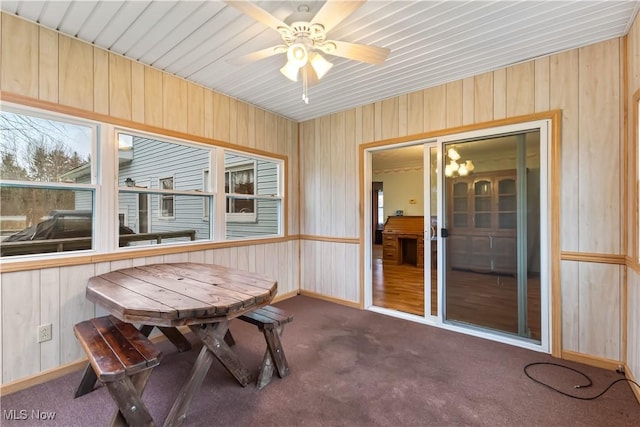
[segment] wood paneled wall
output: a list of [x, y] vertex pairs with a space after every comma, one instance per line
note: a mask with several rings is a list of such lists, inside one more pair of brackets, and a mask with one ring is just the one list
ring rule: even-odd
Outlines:
[[[622, 329], [624, 266], [614, 261], [623, 258], [621, 223], [624, 201], [620, 163], [622, 143], [621, 133], [623, 88], [621, 67], [623, 63], [622, 38], [612, 40], [523, 63], [302, 123], [300, 127], [301, 186], [304, 190], [300, 233], [308, 237], [303, 251], [321, 253], [322, 238], [342, 239], [357, 236], [356, 223], [342, 230], [334, 224], [363, 211], [359, 197], [353, 197], [353, 190], [358, 184], [357, 177], [351, 174], [355, 161], [335, 162], [332, 153], [343, 150], [346, 158], [352, 159], [360, 144], [397, 139], [407, 140], [413, 135], [433, 132], [513, 117], [559, 109], [562, 113], [561, 206], [561, 250], [578, 254], [578, 260], [563, 262], [561, 270], [562, 302], [562, 319], [555, 319], [562, 323], [562, 350], [581, 354], [600, 360], [620, 361], [624, 358]], [[347, 295], [357, 295], [358, 281], [345, 281], [340, 287], [314, 272], [322, 270], [326, 261], [320, 257], [303, 257], [301, 265], [302, 289], [322, 293], [330, 297], [352, 301]], [[341, 180], [330, 180], [330, 176], [342, 176]], [[335, 199], [345, 204], [328, 204]], [[360, 267], [354, 264], [346, 268], [355, 270]]]
[[[627, 275], [626, 288], [623, 293], [626, 305], [624, 312], [626, 316], [623, 320], [626, 336], [625, 360], [627, 376], [632, 378], [640, 383], [640, 242], [638, 238], [640, 223], [639, 194], [640, 142], [640, 124], [638, 120], [638, 102], [640, 102], [640, 16], [637, 16], [626, 38], [626, 73], [627, 85], [626, 99], [627, 103], [626, 138], [626, 148], [623, 152], [622, 164], [626, 164], [626, 175], [622, 178], [626, 196], [625, 226], [621, 231], [626, 249]], [[640, 387], [635, 387], [634, 390], [640, 402]]]
[[[36, 101], [44, 101], [55, 110], [67, 111], [70, 106], [85, 117], [114, 122], [135, 128], [212, 139], [243, 148], [287, 157], [287, 213], [285, 229], [290, 237], [286, 240], [246, 246], [240, 241], [237, 246], [180, 253], [164, 253], [158, 256], [48, 268], [36, 268], [0, 273], [0, 370], [3, 384], [78, 360], [83, 355], [72, 333], [72, 324], [96, 315], [96, 307], [85, 299], [86, 282], [89, 277], [122, 267], [166, 261], [204, 261], [266, 273], [277, 279], [279, 295], [297, 293], [299, 276], [298, 142], [298, 124], [292, 121], [154, 69], [38, 26], [2, 12], [0, 22], [0, 89], [5, 96], [12, 94]], [[37, 324], [53, 323], [53, 340], [39, 344], [35, 341]]]

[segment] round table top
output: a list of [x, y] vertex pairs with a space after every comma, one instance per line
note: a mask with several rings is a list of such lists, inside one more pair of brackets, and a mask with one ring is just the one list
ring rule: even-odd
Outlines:
[[159, 326], [174, 326], [209, 323], [230, 319], [269, 303], [277, 293], [277, 281], [260, 274], [216, 265], [196, 263], [163, 263], [122, 269], [90, 278], [87, 287], [87, 298], [121, 320]]

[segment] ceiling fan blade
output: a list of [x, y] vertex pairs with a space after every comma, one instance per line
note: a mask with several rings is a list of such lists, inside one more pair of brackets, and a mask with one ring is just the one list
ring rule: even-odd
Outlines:
[[312, 20], [313, 23], [317, 23], [322, 25], [327, 33], [352, 13], [364, 4], [365, 0], [351, 1], [327, 0], [326, 2]]
[[341, 41], [334, 41], [332, 40], [325, 43], [328, 45], [333, 44], [337, 47], [334, 49], [322, 49], [325, 53], [336, 56], [373, 64], [382, 64], [386, 59], [391, 49], [352, 43]]
[[282, 21], [250, 1], [229, 1], [225, 0], [226, 4], [253, 18], [253, 19], [278, 31], [280, 27], [290, 28], [289, 26]]
[[245, 65], [251, 62], [257, 61], [281, 53], [285, 53], [287, 49], [287, 45], [277, 45], [279, 46], [274, 46], [260, 50], [244, 55], [227, 59], [227, 62], [234, 65]]

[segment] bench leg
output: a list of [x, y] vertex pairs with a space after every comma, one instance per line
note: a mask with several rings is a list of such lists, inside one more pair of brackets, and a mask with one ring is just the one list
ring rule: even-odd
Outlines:
[[278, 375], [282, 378], [289, 374], [289, 368], [284, 351], [279, 338], [282, 334], [284, 329], [284, 324], [279, 327], [272, 329], [264, 329], [263, 331], [267, 345], [265, 353], [257, 382], [257, 388], [261, 389], [269, 383], [273, 375], [274, 367], [278, 370]]
[[114, 416], [111, 423], [111, 427], [122, 426], [156, 426], [146, 406], [142, 400], [141, 396], [152, 370], [148, 369], [131, 377], [125, 377], [117, 381], [104, 383], [118, 407], [118, 411]]
[[82, 378], [74, 396], [75, 399], [86, 394], [92, 391], [94, 387], [97, 380], [97, 377], [90, 363], [87, 363]]

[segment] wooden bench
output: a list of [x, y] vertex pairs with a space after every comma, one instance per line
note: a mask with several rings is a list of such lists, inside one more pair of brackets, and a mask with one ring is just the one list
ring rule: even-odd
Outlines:
[[119, 410], [112, 419], [111, 425], [154, 426], [154, 422], [141, 398], [143, 392], [153, 368], [159, 364], [162, 353], [156, 349], [148, 339], [131, 324], [122, 322], [111, 315], [80, 322], [74, 326], [74, 333], [88, 356], [90, 365], [98, 379], [105, 385], [117, 405]]
[[267, 346], [258, 377], [257, 384], [257, 388], [260, 389], [267, 385], [271, 380], [275, 366], [281, 379], [289, 374], [289, 368], [280, 339], [285, 325], [293, 320], [293, 316], [288, 314], [282, 310], [272, 306], [266, 306], [237, 317], [241, 320], [256, 325], [261, 332], [263, 332]]

